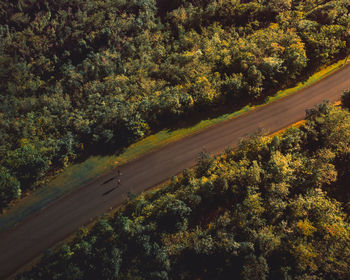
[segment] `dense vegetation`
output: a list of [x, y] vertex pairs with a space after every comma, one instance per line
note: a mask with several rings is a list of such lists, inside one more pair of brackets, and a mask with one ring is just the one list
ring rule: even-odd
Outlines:
[[221, 155], [214, 157], [202, 153], [195, 170], [185, 170], [181, 177], [174, 177], [169, 184], [158, 190], [151, 191], [130, 199], [109, 219], [102, 219], [89, 231], [83, 227], [73, 242], [64, 245], [56, 252], [48, 251], [38, 266], [17, 278], [22, 280], [33, 279], [225, 279], [298, 279], [303, 280], [350, 279], [350, 230], [349, 215], [342, 211], [350, 197], [350, 112], [325, 103], [316, 108], [307, 112], [307, 122], [299, 128], [291, 128], [281, 135], [270, 137], [257, 135], [242, 142], [237, 150], [228, 150]]
[[190, 113], [216, 108], [221, 104], [229, 104], [233, 107], [260, 100], [317, 68], [349, 53], [350, 4], [348, 0], [258, 0], [205, 0], [201, 1], [131, 0], [2, 0], [0, 6], [0, 210], [23, 192], [40, 184], [41, 179], [52, 170], [64, 167], [70, 162], [86, 153], [120, 148]]

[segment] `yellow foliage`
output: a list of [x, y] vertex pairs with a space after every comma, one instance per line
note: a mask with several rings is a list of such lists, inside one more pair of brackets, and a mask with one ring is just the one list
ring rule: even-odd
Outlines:
[[208, 178], [203, 176], [201, 179], [201, 183], [203, 184], [209, 181], [209, 179]]
[[261, 195], [260, 193], [256, 193], [254, 194], [250, 194], [247, 198], [244, 204], [248, 206], [249, 206], [251, 212], [255, 214], [262, 214], [265, 210], [263, 206], [262, 208], [262, 202]]
[[142, 210], [142, 214], [146, 217], [144, 218], [148, 218], [153, 214], [154, 206], [155, 208], [154, 204], [151, 203], [147, 204]]
[[285, 49], [285, 48], [276, 42], [274, 42], [270, 44], [271, 48], [275, 51], [279, 53], [283, 53]]
[[312, 245], [306, 244], [308, 245], [301, 244], [297, 244], [299, 245], [293, 246], [294, 251], [294, 255], [298, 260], [299, 266], [303, 269], [309, 268], [312, 272], [313, 271], [317, 270], [317, 267], [315, 263], [314, 264], [314, 260], [318, 255], [311, 246]]
[[215, 181], [218, 177], [219, 176], [215, 174], [211, 174], [210, 179], [210, 181]]
[[316, 228], [312, 226], [311, 222], [309, 222], [306, 218], [304, 221], [300, 220], [297, 224], [297, 228], [300, 230], [303, 235], [307, 236], [311, 236], [317, 230]]
[[338, 224], [330, 224], [326, 225], [323, 225], [323, 227], [328, 234], [332, 237], [344, 238], [344, 237], [349, 239], [350, 238], [349, 233], [344, 227]]
[[185, 51], [183, 54], [184, 57], [192, 57], [196, 55], [196, 52], [194, 51]]
[[174, 255], [178, 251], [178, 247], [188, 247], [190, 244], [190, 239], [191, 233], [186, 231], [184, 232], [179, 232], [175, 234], [168, 235], [164, 235], [162, 239], [162, 243], [164, 244], [167, 249], [167, 250], [170, 255]]
[[74, 251], [71, 251], [66, 254], [69, 256], [70, 256], [74, 255]]
[[227, 46], [229, 46], [229, 42], [225, 40], [221, 40], [223, 41], [221, 42], [223, 46], [229, 47]]
[[291, 48], [299, 50], [302, 54], [303, 53], [304, 56], [306, 56], [305, 51], [304, 44], [300, 41], [299, 41], [295, 43], [290, 45]]
[[272, 29], [278, 29], [279, 27], [278, 23], [273, 23], [271, 24], [270, 24], [269, 28]]
[[202, 83], [209, 84], [209, 83], [208, 79], [204, 76], [200, 76], [198, 77], [196, 82], [200, 84]]
[[180, 22], [185, 22], [187, 19], [187, 13], [185, 8], [180, 8], [179, 17], [179, 19], [182, 21]]
[[21, 138], [19, 141], [19, 145], [22, 147], [29, 143], [29, 140], [26, 138]]

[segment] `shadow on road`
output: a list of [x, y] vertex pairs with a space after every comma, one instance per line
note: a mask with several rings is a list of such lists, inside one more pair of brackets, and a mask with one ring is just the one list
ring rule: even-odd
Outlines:
[[115, 177], [113, 177], [109, 179], [102, 183], [102, 185], [104, 185], [115, 179]]
[[103, 196], [107, 195], [116, 189], [118, 188], [116, 187], [113, 188], [107, 191], [102, 194]]

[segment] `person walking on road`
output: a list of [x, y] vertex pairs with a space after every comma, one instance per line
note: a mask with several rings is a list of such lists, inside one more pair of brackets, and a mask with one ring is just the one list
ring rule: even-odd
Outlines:
[[118, 177], [117, 182], [117, 188], [120, 187], [121, 183], [120, 177], [122, 174], [119, 168], [117, 170], [117, 179]]

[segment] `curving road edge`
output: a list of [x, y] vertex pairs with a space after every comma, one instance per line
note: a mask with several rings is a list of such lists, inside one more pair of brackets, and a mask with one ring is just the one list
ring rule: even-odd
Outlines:
[[311, 108], [325, 100], [333, 102], [339, 100], [343, 90], [350, 88], [350, 64], [321, 81], [292, 95], [258, 108], [231, 120], [219, 124], [201, 132], [165, 146], [161, 149], [130, 162], [120, 167], [122, 174], [119, 187], [112, 172], [102, 176], [90, 182], [63, 198], [52, 203], [42, 211], [36, 213], [10, 230], [0, 234], [0, 279], [12, 278], [19, 269], [46, 250], [76, 231], [80, 226], [88, 223], [94, 218], [121, 204], [125, 199], [128, 192], [139, 193], [151, 187], [164, 181], [173, 175], [178, 173], [185, 168], [193, 166], [196, 158], [203, 148], [212, 153], [217, 153], [224, 150], [228, 146], [235, 146], [240, 138], [251, 134], [259, 128], [263, 128], [270, 132], [277, 131], [305, 117], [305, 109]]

